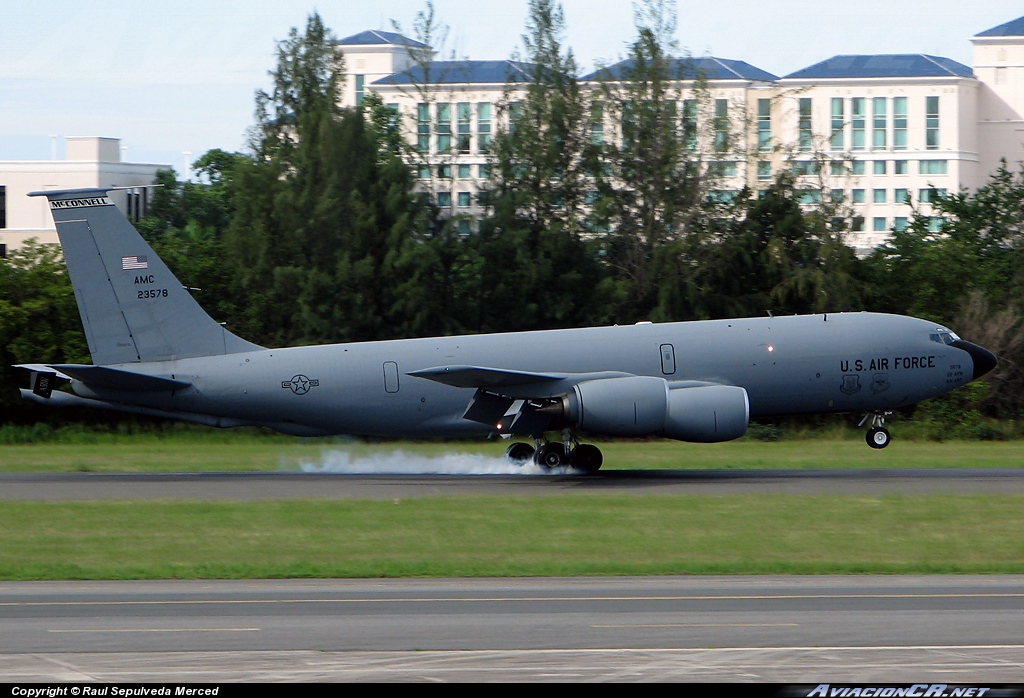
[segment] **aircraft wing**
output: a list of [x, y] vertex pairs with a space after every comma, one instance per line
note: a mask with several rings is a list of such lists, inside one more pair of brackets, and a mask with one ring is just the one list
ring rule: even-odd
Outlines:
[[610, 371], [590, 373], [542, 373], [476, 366], [439, 366], [410, 372], [406, 375], [428, 379], [459, 388], [477, 388], [462, 418], [472, 421], [493, 426], [499, 434], [537, 435], [541, 433], [555, 421], [563, 408], [561, 396], [571, 391], [579, 382], [629, 376], [633, 374]]
[[568, 375], [546, 374], [473, 366], [440, 366], [410, 372], [406, 375], [424, 378], [459, 388], [476, 388], [500, 392], [504, 388], [565, 380]]

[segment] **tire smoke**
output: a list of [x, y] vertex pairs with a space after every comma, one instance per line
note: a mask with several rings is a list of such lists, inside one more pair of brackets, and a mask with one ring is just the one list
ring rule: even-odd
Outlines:
[[303, 461], [299, 464], [302, 472], [318, 473], [373, 474], [397, 474], [494, 475], [498, 474], [532, 476], [576, 474], [575, 470], [568, 466], [546, 468], [529, 461], [521, 465], [510, 461], [505, 458], [478, 454], [449, 453], [436, 456], [431, 456], [398, 450], [387, 453], [356, 455], [344, 450], [331, 450], [323, 453], [318, 461]]

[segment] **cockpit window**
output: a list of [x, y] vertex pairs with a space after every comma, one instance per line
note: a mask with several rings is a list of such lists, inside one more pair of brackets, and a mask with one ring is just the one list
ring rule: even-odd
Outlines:
[[930, 334], [931, 341], [948, 345], [952, 344], [961, 339], [953, 332], [944, 328], [938, 328], [935, 333]]

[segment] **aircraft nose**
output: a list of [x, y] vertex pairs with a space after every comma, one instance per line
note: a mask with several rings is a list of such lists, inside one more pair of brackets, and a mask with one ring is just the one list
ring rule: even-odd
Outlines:
[[962, 340], [955, 340], [951, 346], [964, 350], [971, 356], [974, 368], [972, 380], [977, 379], [994, 369], [998, 362], [998, 358], [990, 351], [978, 345]]

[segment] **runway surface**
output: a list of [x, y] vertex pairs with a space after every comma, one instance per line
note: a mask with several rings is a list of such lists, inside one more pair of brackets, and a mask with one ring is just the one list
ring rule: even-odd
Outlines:
[[83, 500], [137, 498], [171, 498], [261, 500], [307, 498], [352, 499], [381, 499], [466, 495], [525, 495], [562, 494], [568, 491], [688, 494], [773, 493], [811, 494], [958, 493], [1024, 493], [1024, 469], [967, 469], [841, 470], [827, 469], [757, 470], [611, 470], [592, 476], [570, 475], [442, 475], [285, 473], [0, 473], [0, 500]]
[[0, 583], [0, 681], [229, 681], [233, 680], [302, 681], [770, 681], [792, 683], [871, 681], [1011, 682], [1024, 675], [1024, 577], [1018, 576], [870, 577], [701, 577], [439, 580], [337, 580]]

